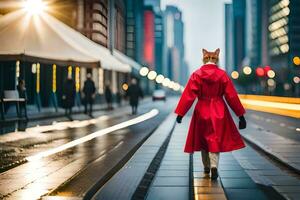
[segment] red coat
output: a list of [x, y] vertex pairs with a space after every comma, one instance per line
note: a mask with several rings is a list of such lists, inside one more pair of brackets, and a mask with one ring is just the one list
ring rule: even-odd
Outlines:
[[181, 116], [185, 115], [192, 105], [195, 99], [198, 98], [198, 101], [195, 107], [191, 121], [184, 151], [188, 153], [192, 153], [195, 151], [205, 150], [209, 152], [225, 152], [243, 148], [245, 145], [231, 116], [223, 97], [224, 96], [227, 103], [237, 116], [241, 116], [244, 115], [245, 111], [239, 99], [232, 82], [224, 70], [218, 68], [218, 66], [213, 64], [206, 64], [192, 74], [178, 103], [175, 113]]

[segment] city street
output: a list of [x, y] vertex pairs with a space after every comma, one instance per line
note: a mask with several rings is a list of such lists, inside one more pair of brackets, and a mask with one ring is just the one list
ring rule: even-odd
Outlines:
[[[69, 122], [64, 123], [70, 123], [75, 127], [60, 130], [65, 128], [62, 122], [57, 122], [63, 125], [51, 125], [44, 128], [41, 126], [30, 128], [25, 132], [8, 134], [1, 136], [1, 163], [4, 173], [1, 173], [1, 193], [2, 197], [8, 197], [14, 199], [18, 197], [22, 199], [39, 197], [54, 189], [69, 179], [88, 165], [101, 161], [102, 167], [98, 168], [100, 173], [96, 180], [106, 175], [104, 172], [108, 172], [123, 159], [129, 156], [131, 151], [152, 132], [171, 110], [175, 104], [175, 100], [170, 98], [166, 103], [160, 102], [154, 103], [147, 101], [139, 108], [139, 115], [146, 113], [155, 108], [160, 110], [158, 115], [153, 118], [129, 127], [115, 131], [109, 133], [86, 142], [80, 143], [73, 147], [39, 159], [29, 160], [31, 156], [44, 152], [88, 135], [97, 131], [105, 129], [137, 117], [130, 115], [130, 108], [126, 107], [106, 113], [100, 112], [94, 113], [95, 117], [91, 124], [86, 123], [86, 120]], [[10, 165], [16, 166], [7, 171]], [[76, 194], [81, 195], [80, 191]], [[79, 118], [83, 116], [75, 116]]]
[[0, 0], [0, 200], [300, 200], [300, 6], [300, 0], [87, 0]]
[[[241, 132], [247, 143], [247, 147], [243, 150], [221, 154], [220, 167], [220, 178], [218, 182], [212, 182], [203, 175], [203, 166], [200, 162], [202, 156], [196, 152], [191, 158], [183, 152], [183, 148], [190, 116], [185, 117], [183, 125], [176, 125], [172, 132], [172, 125], [175, 119], [172, 113], [178, 99], [170, 97], [166, 102], [153, 102], [148, 99], [143, 100], [139, 109], [139, 115], [130, 115], [130, 108], [126, 106], [109, 111], [98, 111], [94, 113], [95, 118], [89, 119], [82, 114], [74, 115], [74, 122], [63, 118], [58, 118], [56, 123], [52, 123], [53, 119], [41, 120], [43, 124], [37, 127], [38, 121], [30, 122], [25, 132], [14, 132], [1, 135], [1, 197], [5, 199], [52, 199], [56, 197], [67, 197], [103, 199], [126, 199], [135, 194], [147, 199], [190, 199], [191, 192], [195, 199], [250, 199], [297, 199], [300, 195], [300, 177], [299, 173], [300, 159], [298, 153], [300, 149], [299, 135], [299, 119], [249, 110], [246, 116], [249, 128]], [[138, 190], [147, 170], [158, 151], [153, 147], [160, 148], [168, 134], [171, 134], [171, 139], [158, 167], [154, 172], [154, 176], [144, 193]], [[279, 148], [285, 148], [281, 153], [293, 160], [293, 164], [298, 165], [298, 170], [291, 167], [284, 161], [279, 161], [276, 157], [279, 153], [266, 153], [266, 149], [261, 149], [261, 144], [270, 145], [267, 149], [273, 148], [274, 152]], [[157, 108], [158, 114], [154, 113], [147, 119], [125, 127], [105, 132], [108, 129], [150, 113]], [[265, 132], [274, 134], [293, 144], [289, 146], [278, 144], [274, 145], [267, 140], [269, 135], [264, 136]], [[85, 136], [90, 136], [95, 133], [99, 134], [84, 141]], [[157, 133], [161, 139], [159, 144], [157, 139], [152, 139]], [[153, 140], [156, 144], [147, 146], [148, 140]], [[119, 193], [113, 192], [112, 188], [121, 188]], [[80, 141], [72, 146], [65, 146], [73, 142]], [[260, 140], [254, 140], [260, 133]], [[194, 171], [192, 178], [189, 171]], [[243, 197], [248, 192], [250, 196]], [[255, 193], [255, 197], [250, 195]]]

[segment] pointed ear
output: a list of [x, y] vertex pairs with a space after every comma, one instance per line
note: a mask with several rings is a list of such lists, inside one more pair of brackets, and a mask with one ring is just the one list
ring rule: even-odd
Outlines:
[[208, 53], [209, 52], [205, 49], [202, 49], [203, 55]]
[[215, 53], [218, 57], [219, 56], [220, 50], [218, 47], [215, 51]]

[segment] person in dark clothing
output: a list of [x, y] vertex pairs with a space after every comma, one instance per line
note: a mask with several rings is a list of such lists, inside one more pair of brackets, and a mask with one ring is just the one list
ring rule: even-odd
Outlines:
[[23, 108], [24, 110], [24, 114], [26, 119], [28, 118], [27, 115], [26, 103], [27, 101], [27, 94], [26, 92], [25, 81], [21, 79], [18, 82], [17, 89], [19, 96], [19, 98], [22, 98], [26, 100], [23, 102], [21, 102], [19, 103], [20, 107], [20, 116], [22, 113]]
[[119, 107], [121, 106], [122, 102], [122, 94], [118, 91], [116, 94], [116, 101]]
[[[95, 96], [95, 94], [96, 90], [94, 82], [91, 78], [91, 74], [89, 72], [87, 75], [87, 79], [84, 83], [83, 92], [84, 103], [85, 109], [84, 113], [89, 115], [92, 116], [92, 108]], [[89, 111], [88, 113], [87, 109], [89, 103]]]
[[130, 86], [129, 86], [127, 91], [126, 93], [126, 97], [129, 97], [129, 102], [132, 108], [132, 115], [137, 114], [137, 111], [139, 99], [140, 97], [143, 98], [143, 94], [142, 89], [138, 86], [137, 81], [136, 79], [132, 79], [131, 82]]
[[63, 97], [62, 95], [63, 106], [65, 109], [65, 113], [67, 117], [71, 118], [72, 110], [73, 105], [74, 107], [74, 102], [76, 93], [76, 89], [75, 84], [72, 78], [73, 77], [67, 77], [69, 78], [65, 81], [63, 89]]
[[108, 110], [112, 110], [113, 109], [112, 104], [112, 92], [108, 83], [105, 88], [105, 97], [107, 104], [107, 108]]

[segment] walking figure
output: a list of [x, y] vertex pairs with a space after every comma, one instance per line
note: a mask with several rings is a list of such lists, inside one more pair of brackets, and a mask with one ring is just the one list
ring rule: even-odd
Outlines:
[[105, 97], [107, 105], [107, 109], [110, 110], [114, 109], [113, 108], [112, 103], [112, 97], [113, 99], [112, 94], [112, 92], [110, 88], [110, 86], [108, 83], [105, 88]]
[[246, 147], [237, 128], [236, 127], [224, 100], [224, 96], [227, 103], [239, 119], [239, 129], [243, 129], [246, 128], [246, 121], [243, 115], [245, 114], [245, 110], [242, 105], [232, 82], [226, 73], [217, 66], [220, 50], [218, 49], [214, 52], [209, 52], [203, 48], [203, 60], [204, 64], [201, 68], [196, 70], [191, 76], [186, 86], [175, 111], [177, 115], [177, 122], [181, 123], [183, 117], [188, 111], [197, 97], [198, 101], [194, 110], [189, 129], [184, 151], [187, 153], [192, 153], [195, 151], [201, 151], [203, 166], [204, 164], [204, 173], [209, 174], [211, 171], [211, 179], [218, 179], [218, 165], [220, 152], [226, 152], [240, 149]]
[[74, 103], [76, 92], [75, 82], [73, 81], [72, 77], [68, 77], [63, 87], [63, 93], [62, 100], [63, 106], [65, 109], [65, 115], [72, 120], [71, 116], [72, 112], [72, 108], [74, 105]]
[[[89, 72], [87, 75], [87, 79], [84, 83], [83, 92], [83, 97], [85, 109], [84, 113], [89, 115], [92, 116], [93, 105], [94, 101], [95, 95], [96, 90], [94, 82], [91, 78], [91, 74]], [[89, 112], [88, 109], [88, 104], [89, 106]]]
[[131, 81], [131, 84], [129, 86], [127, 91], [126, 92], [126, 97], [129, 97], [129, 102], [132, 108], [132, 115], [137, 114], [137, 110], [140, 96], [142, 98], [143, 98], [143, 94], [142, 90], [137, 83], [137, 80], [133, 78]]
[[18, 82], [17, 89], [19, 97], [20, 98], [25, 99], [24, 101], [19, 103], [20, 107], [20, 115], [22, 115], [22, 110], [24, 110], [24, 114], [27, 121], [28, 118], [27, 113], [26, 103], [27, 105], [27, 94], [26, 90], [25, 81], [22, 79], [21, 78]]

